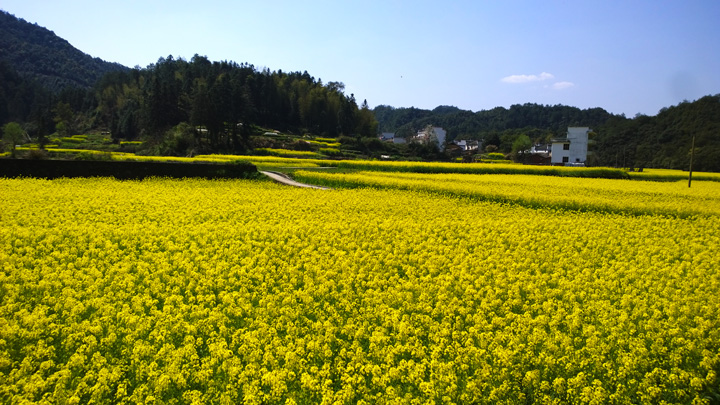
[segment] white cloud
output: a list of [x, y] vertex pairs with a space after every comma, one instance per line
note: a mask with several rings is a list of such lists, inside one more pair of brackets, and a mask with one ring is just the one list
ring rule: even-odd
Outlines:
[[562, 82], [557, 82], [550, 86], [551, 89], [558, 90], [562, 90], [574, 87], [574, 83], [565, 81], [560, 81]]
[[531, 82], [542, 81], [554, 78], [554, 75], [546, 72], [542, 72], [541, 74], [537, 75], [513, 75], [502, 78], [501, 81], [507, 83], [512, 83], [514, 84]]

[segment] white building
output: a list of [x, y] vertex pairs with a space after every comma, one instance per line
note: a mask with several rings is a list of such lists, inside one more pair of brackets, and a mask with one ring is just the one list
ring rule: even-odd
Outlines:
[[397, 144], [406, 144], [406, 139], [395, 136], [395, 133], [385, 132], [384, 132], [378, 137], [381, 141], [385, 142]]
[[425, 129], [418, 131], [418, 132], [415, 138], [416, 141], [424, 143], [432, 142], [437, 139], [437, 146], [440, 151], [444, 150], [446, 140], [447, 132], [443, 128], [439, 127], [433, 127], [429, 131]]
[[443, 129], [440, 127], [434, 127], [433, 129], [437, 138], [438, 143], [438, 147], [440, 151], [443, 151], [445, 147], [446, 142], [447, 132]]
[[478, 150], [480, 146], [480, 142], [476, 140], [454, 140], [453, 143], [462, 149], [463, 152]]
[[568, 127], [567, 137], [552, 139], [551, 164], [566, 165], [584, 165], [587, 159], [588, 151], [588, 135], [591, 129], [587, 127]]
[[541, 143], [543, 144], [535, 144], [531, 147], [530, 152], [532, 154], [546, 154], [550, 155], [552, 151], [552, 144], [547, 144]]

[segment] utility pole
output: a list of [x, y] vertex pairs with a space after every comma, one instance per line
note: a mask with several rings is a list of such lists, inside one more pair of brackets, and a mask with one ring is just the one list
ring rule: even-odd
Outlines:
[[689, 176], [688, 185], [689, 189], [691, 187], [692, 175], [694, 152], [695, 137], [693, 134], [692, 140], [691, 153], [690, 159]]

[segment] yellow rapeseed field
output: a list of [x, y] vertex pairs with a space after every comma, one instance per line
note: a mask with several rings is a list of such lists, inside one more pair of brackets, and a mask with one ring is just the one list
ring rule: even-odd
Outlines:
[[306, 171], [295, 172], [296, 179], [312, 183], [343, 187], [378, 187], [428, 191], [499, 202], [510, 202], [533, 207], [550, 207], [584, 211], [588, 210], [640, 214], [660, 214], [680, 216], [705, 215], [720, 215], [720, 182], [706, 181], [696, 181], [691, 189], [686, 181], [666, 182], [656, 182], [629, 180], [542, 176], [515, 174], [511, 175], [495, 174], [476, 175], [472, 174], [432, 174], [389, 172], [330, 173]]
[[534, 208], [420, 191], [362, 188], [327, 191], [291, 188], [261, 181], [152, 179], [133, 181], [97, 179], [0, 179], [0, 403], [306, 404], [584, 403], [717, 403], [720, 393], [720, 222], [714, 213], [682, 217], [662, 214], [631, 215], [597, 211], [566, 211], [555, 206]]
[[[628, 172], [631, 178], [647, 180], [672, 181], [683, 181], [687, 182], [689, 178], [689, 173], [685, 171], [665, 169], [645, 169], [641, 172]], [[700, 172], [694, 171], [692, 178], [693, 180], [716, 181], [720, 181], [720, 173], [706, 172]]]

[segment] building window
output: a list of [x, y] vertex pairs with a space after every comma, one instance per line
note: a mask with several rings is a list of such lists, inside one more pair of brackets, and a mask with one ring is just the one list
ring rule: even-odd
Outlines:
[[569, 158], [568, 156], [564, 156], [562, 159], [563, 164], [564, 163], [568, 163], [569, 162]]
[[569, 143], [565, 143], [564, 145], [563, 143], [563, 150], [568, 150], [570, 149], [570, 145]]

